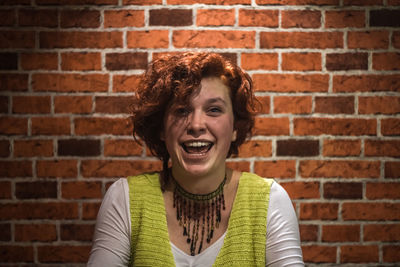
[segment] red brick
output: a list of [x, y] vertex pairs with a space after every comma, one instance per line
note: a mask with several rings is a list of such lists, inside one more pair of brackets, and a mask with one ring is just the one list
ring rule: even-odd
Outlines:
[[114, 75], [113, 78], [113, 86], [112, 91], [115, 92], [134, 92], [138, 86], [140, 80], [140, 76], [138, 75]]
[[133, 161], [121, 160], [83, 160], [81, 164], [81, 170], [82, 176], [87, 177], [125, 177], [139, 174], [144, 172], [155, 171], [160, 170], [162, 165], [160, 161], [141, 161], [137, 160]]
[[35, 46], [35, 32], [31, 31], [12, 31], [2, 30], [4, 31], [0, 31], [0, 40], [2, 40], [0, 43], [0, 49], [9, 48], [34, 48]]
[[321, 55], [320, 53], [282, 53], [282, 62], [281, 64], [282, 70], [304, 71], [321, 70], [322, 66], [322, 62]]
[[[7, 181], [1, 181], [0, 184], [0, 199], [11, 199], [12, 197], [11, 186], [11, 182]], [[4, 237], [0, 236], [0, 240], [3, 241], [7, 241], [10, 239], [4, 240]], [[1, 228], [2, 228], [1, 225], [3, 224], [0, 224], [0, 227]], [[6, 232], [2, 231], [0, 232], [4, 233]]]
[[384, 135], [399, 135], [400, 133], [400, 119], [393, 118], [389, 118], [387, 119], [382, 119], [381, 122], [381, 133]]
[[9, 223], [1, 223], [0, 226], [0, 230], [2, 233], [1, 237], [0, 235], [0, 240], [3, 241], [11, 241], [11, 224]]
[[92, 241], [93, 236], [94, 232], [94, 225], [92, 224], [62, 224], [60, 228], [60, 234], [61, 240], [66, 241]]
[[11, 135], [16, 135], [20, 134], [25, 135], [27, 134], [27, 130], [28, 122], [26, 118], [8, 117], [0, 117], [0, 134]]
[[55, 96], [54, 99], [54, 111], [57, 113], [74, 113], [78, 114], [91, 113], [92, 109], [92, 96]]
[[122, 32], [92, 32], [86, 31], [82, 32], [74, 31], [62, 32], [64, 31], [57, 31], [53, 32], [40, 32], [40, 48], [102, 48], [115, 48], [123, 46], [122, 41]]
[[215, 30], [211, 31], [197, 30], [178, 30], [173, 32], [173, 45], [177, 48], [255, 48], [255, 32], [243, 31], [227, 31]]
[[399, 245], [385, 245], [387, 246], [383, 246], [383, 261], [386, 262], [400, 262], [400, 257], [399, 253], [400, 247]]
[[76, 118], [74, 122], [75, 122], [75, 135], [100, 135], [104, 134], [123, 135], [132, 135], [132, 126], [130, 120], [127, 118], [114, 118], [98, 117], [93, 118]]
[[58, 13], [56, 9], [21, 9], [18, 13], [19, 22], [19, 26], [26, 26], [47, 27], [51, 27], [53, 28], [58, 26]]
[[0, 10], [0, 26], [15, 26], [16, 20], [16, 13], [14, 9], [3, 9], [5, 10]]
[[279, 12], [278, 10], [246, 9], [240, 9], [239, 12], [239, 26], [242, 26], [247, 27], [245, 26], [254, 27], [266, 27], [277, 28], [279, 25]]
[[8, 113], [9, 111], [9, 103], [10, 101], [8, 96], [0, 96], [0, 113]]
[[274, 104], [274, 113], [280, 113], [301, 114], [306, 114], [311, 113], [312, 105], [312, 98], [309, 96], [277, 96], [273, 98]]
[[43, 263], [72, 263], [87, 263], [89, 255], [91, 249], [91, 245], [54, 245], [48, 246], [42, 245], [44, 246], [37, 246], [38, 260]]
[[359, 140], [355, 140], [335, 139], [328, 139], [323, 141], [323, 156], [330, 157], [340, 157], [355, 156], [359, 156], [361, 152], [361, 141]]
[[70, 127], [70, 119], [67, 117], [35, 117], [31, 119], [32, 121], [32, 134], [35, 135], [69, 135], [71, 130]]
[[[139, 0], [123, 0], [123, 4], [126, 5], [153, 5], [162, 4], [163, 1], [161, 0], [145, 0], [147, 1]], [[169, 4], [171, 4], [170, 2]]]
[[392, 46], [396, 48], [400, 48], [400, 31], [396, 31], [398, 32], [394, 32], [392, 36]]
[[349, 245], [345, 246], [341, 246], [340, 248], [341, 252], [341, 257], [340, 261], [343, 263], [350, 263], [348, 262], [357, 263], [367, 263], [378, 262], [379, 260], [379, 249], [377, 245], [368, 245], [370, 246], [364, 245], [366, 246], [360, 245]]
[[255, 122], [255, 124], [253, 132], [254, 135], [289, 135], [290, 131], [289, 119], [287, 117], [277, 118], [266, 118], [256, 117]]
[[240, 158], [253, 157], [270, 157], [272, 154], [272, 142], [270, 141], [264, 141], [252, 140], [244, 143], [239, 149], [239, 153], [238, 157]]
[[34, 91], [42, 91], [65, 92], [104, 92], [108, 90], [109, 75], [105, 74], [65, 74], [51, 74], [39, 73], [32, 75], [32, 87]]
[[383, 4], [382, 0], [344, 0], [343, 4], [346, 6], [365, 6], [372, 5], [370, 6], [377, 5], [383, 5]]
[[40, 140], [34, 139], [36, 140], [15, 140], [14, 143], [14, 157], [37, 157], [35, 156], [44, 157], [49, 157], [53, 156], [53, 141], [51, 140]]
[[119, 28], [126, 27], [143, 27], [144, 25], [144, 11], [142, 10], [105, 10], [104, 13], [104, 27], [108, 28], [115, 27]]
[[348, 31], [348, 48], [353, 49], [358, 49], [356, 48], [365, 49], [387, 49], [389, 45], [389, 32], [387, 31], [361, 31], [354, 32], [350, 31], [349, 33]]
[[0, 53], [0, 70], [17, 70], [18, 68], [18, 55], [17, 53], [3, 52], [5, 53]]
[[312, 225], [304, 224], [300, 224], [299, 227], [300, 235], [300, 239], [302, 242], [311, 241], [317, 241], [318, 237], [318, 225]]
[[0, 73], [0, 91], [27, 91], [28, 89], [28, 75], [24, 74], [8, 73], [3, 73], [5, 74]]
[[284, 140], [277, 140], [276, 143], [276, 155], [279, 156], [296, 156], [300, 157], [309, 156], [318, 156], [319, 154], [319, 141], [317, 140], [307, 140], [291, 139], [288, 139]]
[[13, 101], [12, 112], [15, 113], [30, 114], [28, 113], [37, 114], [50, 113], [51, 109], [51, 101], [50, 96], [13, 96]]
[[75, 160], [39, 160], [38, 159], [36, 168], [37, 170], [37, 176], [39, 177], [58, 178], [72, 178], [77, 176], [77, 161]]
[[278, 92], [327, 92], [329, 87], [329, 76], [324, 74], [263, 74], [254, 74], [252, 78], [253, 78], [255, 86], [255, 91]]
[[90, 202], [89, 203], [83, 202], [82, 205], [82, 219], [85, 220], [95, 220], [97, 216], [97, 214], [101, 204], [100, 202], [96, 203]]
[[376, 135], [377, 123], [375, 119], [364, 119], [330, 118], [299, 118], [294, 120], [294, 135], [322, 135], [326, 134], [331, 135], [349, 135], [353, 136], [364, 135]]
[[154, 9], [149, 11], [149, 25], [152, 26], [189, 26], [193, 24], [192, 13], [192, 9], [168, 9], [164, 8], [166, 9]]
[[337, 249], [335, 246], [328, 246], [312, 245], [308, 245], [306, 246], [302, 246], [303, 258], [304, 262], [317, 263], [336, 263], [336, 259]]
[[370, 220], [374, 221], [395, 220], [400, 220], [400, 203], [384, 203], [378, 202], [380, 203], [343, 203], [342, 208], [342, 216], [343, 220], [362, 220], [366, 221]]
[[264, 4], [283, 5], [339, 5], [339, 0], [256, 0], [256, 3], [259, 4]]
[[97, 10], [89, 10], [83, 9], [85, 10], [79, 9], [81, 10], [62, 10], [60, 14], [60, 22], [61, 28], [70, 28], [74, 27], [81, 28], [98, 28], [100, 25], [100, 12]]
[[53, 181], [34, 181], [30, 182], [17, 182], [15, 186], [15, 196], [19, 199], [34, 199], [53, 198], [57, 198], [57, 183]]
[[391, 242], [400, 241], [400, 225], [398, 224], [368, 224], [364, 225], [364, 241], [370, 241]]
[[141, 69], [146, 69], [147, 67], [147, 53], [138, 52], [130, 53], [132, 52], [128, 52], [126, 53], [110, 53], [106, 54], [106, 68], [109, 70], [120, 70]]
[[65, 53], [61, 54], [61, 66], [62, 70], [78, 70], [82, 71], [93, 70], [101, 70], [101, 54], [99, 53], [92, 53], [81, 52], [77, 53]]
[[168, 48], [169, 44], [169, 32], [166, 30], [153, 30], [151, 31], [131, 31], [127, 33], [127, 44], [129, 48]]
[[69, 199], [84, 199], [101, 198], [102, 196], [102, 186], [101, 182], [92, 182], [77, 181], [73, 182], [63, 182], [61, 186], [61, 192], [62, 198]]
[[233, 9], [199, 9], [197, 10], [196, 25], [199, 26], [233, 26], [235, 22], [235, 10]]
[[16, 224], [15, 227], [15, 241], [20, 242], [32, 242], [36, 241], [45, 242], [56, 241], [57, 239], [57, 232], [56, 225], [54, 224]]
[[100, 156], [101, 152], [101, 145], [100, 140], [92, 139], [61, 139], [63, 140], [58, 140], [57, 145], [58, 149], [57, 154], [60, 156], [78, 156], [82, 157], [93, 156]]
[[385, 178], [400, 178], [400, 163], [398, 162], [385, 162]]
[[256, 99], [260, 102], [261, 106], [261, 109], [259, 111], [260, 113], [265, 114], [269, 114], [270, 112], [270, 106], [271, 101], [269, 96], [256, 96]]
[[354, 97], [352, 96], [345, 97], [347, 96], [322, 97], [316, 96], [315, 99], [315, 112], [317, 113], [336, 114], [354, 114], [355, 110]]
[[365, 22], [366, 20], [365, 15], [365, 11], [353, 10], [339, 10], [337, 11], [326, 11], [325, 16], [325, 28], [360, 28], [365, 27]]
[[46, 53], [40, 52], [42, 53], [23, 53], [20, 55], [21, 65], [22, 69], [27, 70], [57, 70], [58, 66], [58, 57], [57, 53]]
[[322, 203], [314, 202], [312, 203], [300, 203], [300, 220], [336, 220], [338, 217], [338, 213], [339, 207], [337, 203]]
[[294, 178], [296, 174], [296, 162], [292, 160], [281, 160], [277, 161], [255, 161], [254, 166], [254, 172], [263, 177], [268, 178]]
[[241, 56], [241, 67], [247, 70], [255, 70], [259, 69], [272, 70], [277, 70], [278, 68], [278, 54], [276, 53], [242, 53]]
[[400, 183], [394, 183], [396, 182], [391, 183], [390, 182], [386, 183], [367, 183], [366, 188], [366, 197], [369, 199], [400, 199]]
[[400, 53], [390, 52], [386, 53], [374, 53], [373, 56], [372, 61], [373, 63], [372, 68], [376, 70], [400, 70]]
[[226, 164], [227, 167], [238, 171], [245, 172], [249, 172], [250, 170], [250, 162], [244, 161], [227, 161]]
[[242, 4], [249, 5], [251, 4], [251, 0], [168, 0], [168, 4], [174, 4], [172, 5], [178, 4], [176, 5], [189, 4], [200, 4], [219, 5], [229, 5]]
[[32, 162], [28, 161], [0, 161], [0, 177], [9, 177], [11, 178], [16, 177], [31, 177], [32, 175]]
[[343, 48], [343, 33], [339, 32], [260, 32], [260, 48], [272, 49], [275, 48], [313, 48], [317, 49], [336, 48]]
[[350, 178], [379, 178], [380, 174], [380, 162], [376, 161], [349, 160], [337, 160], [333, 161], [325, 160], [309, 160], [307, 161], [301, 161], [300, 164], [299, 170], [302, 177], [327, 177]]
[[329, 70], [333, 71], [346, 70], [367, 70], [368, 68], [368, 54], [366, 53], [331, 53], [326, 55], [326, 69]]
[[319, 187], [319, 182], [284, 182], [279, 184], [282, 185], [289, 195], [291, 199], [305, 199], [320, 198]]
[[0, 205], [0, 218], [7, 220], [21, 220], [44, 219], [56, 220], [73, 219], [78, 219], [78, 203], [71, 203], [49, 202], [44, 203], [36, 202], [19, 202], [17, 203], [8, 203]]
[[285, 28], [319, 28], [321, 25], [321, 12], [319, 11], [305, 10], [283, 10], [281, 11], [282, 21], [282, 27]]
[[104, 140], [104, 156], [138, 156], [142, 155], [143, 149], [143, 147], [132, 139], [127, 140], [123, 139], [116, 140], [114, 139], [108, 139]]
[[15, 245], [8, 244], [4, 245], [0, 245], [0, 261], [3, 263], [11, 262], [9, 263], [18, 262], [34, 262], [34, 251], [33, 246], [29, 246]]
[[397, 9], [371, 9], [373, 10], [369, 10], [369, 26], [374, 27], [400, 27], [400, 22], [398, 19], [400, 15], [400, 11]]
[[[10, 142], [7, 140], [0, 140], [0, 157], [8, 157], [10, 154]], [[15, 148], [14, 149], [15, 151]]]
[[323, 195], [325, 199], [362, 199], [363, 197], [363, 187], [362, 183], [346, 182], [328, 182], [323, 184]]
[[339, 75], [333, 77], [333, 92], [365, 92], [388, 91], [392, 91], [396, 92], [400, 91], [400, 75], [392, 74], [394, 75], [359, 75], [355, 76], [351, 75]]
[[323, 242], [359, 242], [360, 240], [360, 225], [323, 225], [322, 228], [322, 238], [321, 238]]
[[118, 4], [118, 0], [36, 0], [36, 3], [40, 5], [91, 5], [89, 4], [96, 5], [116, 5]]
[[399, 6], [400, 5], [400, 1], [398, 0], [388, 0], [388, 5]]
[[394, 157], [400, 157], [400, 140], [365, 140], [365, 155], [367, 156], [371, 156], [375, 157], [379, 156]]

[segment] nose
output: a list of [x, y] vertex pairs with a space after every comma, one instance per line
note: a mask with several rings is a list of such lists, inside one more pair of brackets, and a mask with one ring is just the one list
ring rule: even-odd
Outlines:
[[188, 129], [188, 134], [195, 136], [198, 136], [205, 132], [206, 127], [205, 126], [204, 116], [201, 111], [195, 111], [191, 113], [191, 114], [188, 118], [188, 126], [187, 131]]

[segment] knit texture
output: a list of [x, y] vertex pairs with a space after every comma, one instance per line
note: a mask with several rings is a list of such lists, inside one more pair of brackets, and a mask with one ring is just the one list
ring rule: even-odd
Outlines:
[[[272, 179], [264, 179], [254, 174], [248, 173], [242, 173], [232, 210], [223, 246], [213, 266], [265, 266], [266, 232], [267, 215], [270, 189], [273, 181]], [[131, 266], [175, 266], [174, 260], [169, 240], [165, 208], [159, 182], [158, 173], [128, 177], [130, 201], [130, 209], [132, 226], [131, 261]]]

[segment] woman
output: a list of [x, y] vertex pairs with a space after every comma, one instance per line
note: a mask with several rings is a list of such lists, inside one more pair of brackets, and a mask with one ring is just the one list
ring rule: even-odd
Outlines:
[[132, 119], [134, 127], [133, 134], [143, 140], [152, 153], [162, 160], [163, 168], [161, 172], [150, 173], [118, 180], [109, 189], [104, 199], [98, 215], [93, 246], [87, 266], [303, 266], [297, 220], [290, 200], [284, 189], [272, 180], [259, 177], [254, 174], [237, 172], [226, 167], [226, 158], [238, 152], [238, 148], [249, 135], [253, 126], [256, 100], [252, 91], [251, 78], [237, 66], [217, 54], [205, 53], [186, 53], [172, 56], [166, 56], [154, 61], [144, 75], [135, 96]]

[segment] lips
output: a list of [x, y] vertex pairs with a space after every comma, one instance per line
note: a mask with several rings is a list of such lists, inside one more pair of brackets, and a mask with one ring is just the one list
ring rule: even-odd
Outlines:
[[188, 141], [181, 144], [185, 152], [189, 153], [190, 154], [201, 154], [206, 153], [211, 149], [214, 144], [212, 142], [206, 141]]

